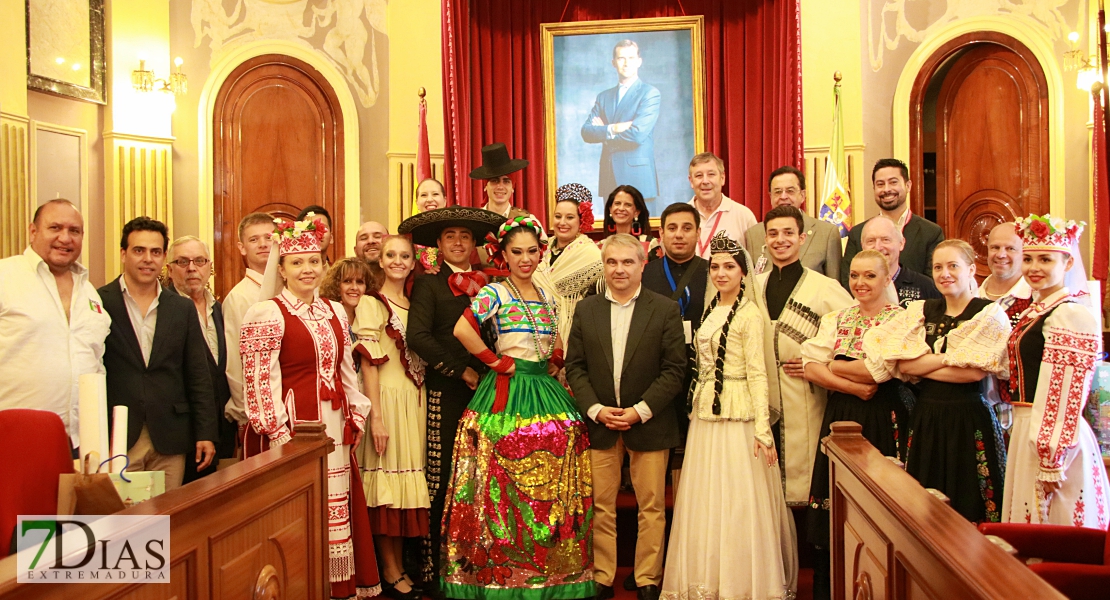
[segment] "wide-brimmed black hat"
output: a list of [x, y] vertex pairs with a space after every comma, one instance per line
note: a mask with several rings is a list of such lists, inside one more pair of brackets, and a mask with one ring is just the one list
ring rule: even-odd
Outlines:
[[481, 243], [487, 233], [495, 232], [507, 219], [503, 216], [494, 212], [478, 208], [458, 206], [452, 206], [413, 215], [398, 226], [398, 234], [411, 234], [413, 243], [425, 246], [435, 247], [443, 230], [452, 227], [464, 227], [470, 230], [476, 242]]
[[474, 179], [484, 180], [509, 174], [523, 169], [528, 166], [529, 161], [522, 159], [511, 159], [504, 143], [493, 143], [482, 148], [482, 165], [470, 172], [469, 177]]

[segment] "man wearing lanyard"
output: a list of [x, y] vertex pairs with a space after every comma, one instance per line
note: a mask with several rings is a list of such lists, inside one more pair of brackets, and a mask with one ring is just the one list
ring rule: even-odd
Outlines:
[[736, 240], [742, 245], [746, 243], [745, 232], [757, 223], [754, 213], [746, 207], [724, 196], [722, 190], [726, 179], [723, 161], [710, 151], [696, 155], [690, 162], [688, 178], [695, 195], [689, 204], [697, 209], [702, 225], [697, 244], [696, 255], [708, 261], [710, 240], [719, 231], [723, 231], [732, 239]]

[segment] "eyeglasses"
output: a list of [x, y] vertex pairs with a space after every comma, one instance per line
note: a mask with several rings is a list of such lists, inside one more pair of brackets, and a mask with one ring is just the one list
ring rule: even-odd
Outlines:
[[181, 268], [185, 269], [189, 267], [190, 263], [194, 264], [198, 268], [202, 268], [211, 261], [205, 257], [199, 257], [192, 259], [182, 257], [172, 261], [171, 262]]

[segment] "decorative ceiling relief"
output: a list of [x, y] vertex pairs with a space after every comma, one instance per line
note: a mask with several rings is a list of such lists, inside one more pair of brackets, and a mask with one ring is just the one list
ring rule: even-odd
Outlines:
[[[872, 70], [877, 72], [883, 67], [884, 51], [897, 49], [902, 40], [918, 45], [936, 31], [960, 19], [987, 16], [1002, 16], [1018, 19], [1045, 31], [1053, 43], [1066, 36], [1068, 32], [1081, 29], [1080, 25], [1085, 22], [1085, 3], [1071, 0], [950, 0], [946, 1], [881, 0], [882, 6], [878, 10], [876, 0], [868, 0], [866, 7], [867, 16], [869, 57]], [[1064, 6], [1074, 4], [1074, 26], [1070, 25], [1064, 15]], [[942, 5], [945, 9], [941, 15], [934, 15]]]
[[375, 48], [375, 34], [385, 31], [387, 0], [193, 0], [191, 7], [191, 23], [195, 36], [194, 47], [199, 47], [208, 37], [212, 64], [225, 52], [240, 45], [261, 40], [280, 40], [293, 41], [322, 52], [335, 67], [340, 70], [356, 93], [362, 106], [368, 108], [376, 103], [380, 88], [378, 59]]

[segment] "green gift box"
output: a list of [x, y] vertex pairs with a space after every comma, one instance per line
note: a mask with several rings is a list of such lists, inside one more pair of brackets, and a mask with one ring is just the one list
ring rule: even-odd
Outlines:
[[110, 473], [111, 479], [125, 505], [130, 506], [150, 499], [165, 492], [165, 473], [161, 471], [137, 472], [126, 471], [122, 473]]

